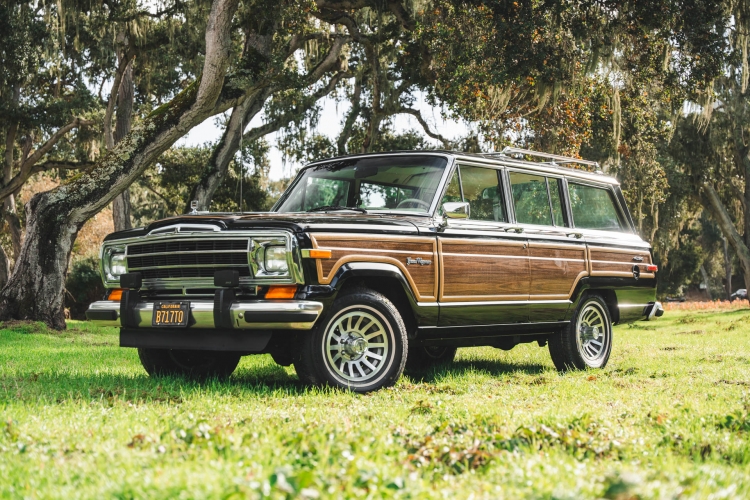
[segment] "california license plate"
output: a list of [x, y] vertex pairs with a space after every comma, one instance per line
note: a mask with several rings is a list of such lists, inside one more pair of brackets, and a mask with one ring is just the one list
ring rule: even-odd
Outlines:
[[155, 301], [153, 308], [152, 326], [157, 327], [187, 327], [190, 307], [188, 301]]

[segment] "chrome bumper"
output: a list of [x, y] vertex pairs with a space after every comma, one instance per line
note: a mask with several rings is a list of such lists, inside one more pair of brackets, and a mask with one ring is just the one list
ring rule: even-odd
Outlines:
[[[295, 330], [308, 330], [312, 328], [323, 310], [323, 304], [311, 301], [272, 301], [239, 301], [231, 303], [230, 312], [233, 329], [252, 330], [288, 329]], [[86, 313], [87, 318], [101, 326], [120, 326], [120, 301], [99, 301], [91, 304]], [[191, 301], [190, 306], [191, 318], [188, 328], [215, 329], [214, 316], [214, 301]], [[134, 311], [139, 327], [148, 328], [152, 327], [153, 303], [145, 301], [136, 303]]]

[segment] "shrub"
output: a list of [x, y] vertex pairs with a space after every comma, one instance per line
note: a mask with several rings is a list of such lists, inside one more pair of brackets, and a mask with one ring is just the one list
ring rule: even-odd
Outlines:
[[97, 300], [101, 300], [105, 293], [105, 289], [103, 285], [99, 271], [99, 259], [96, 257], [87, 257], [74, 260], [72, 264], [66, 279], [65, 307], [69, 309], [71, 319], [85, 319], [85, 312], [90, 304]]

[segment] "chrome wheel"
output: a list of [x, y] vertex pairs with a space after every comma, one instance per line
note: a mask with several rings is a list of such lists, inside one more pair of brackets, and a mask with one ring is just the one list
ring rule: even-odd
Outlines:
[[351, 306], [341, 311], [329, 324], [324, 335], [324, 357], [331, 371], [345, 383], [370, 383], [383, 375], [391, 361], [392, 339], [393, 334], [388, 323], [381, 313], [375, 309], [367, 306]]
[[591, 367], [599, 367], [604, 363], [609, 351], [609, 345], [611, 341], [611, 328], [608, 322], [606, 313], [597, 302], [591, 302], [584, 307], [578, 316], [576, 327], [576, 338], [578, 350], [581, 356], [587, 365]]

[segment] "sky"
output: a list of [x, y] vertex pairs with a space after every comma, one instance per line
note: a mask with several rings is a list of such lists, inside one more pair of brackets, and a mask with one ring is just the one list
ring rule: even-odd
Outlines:
[[[432, 130], [449, 139], [455, 139], [468, 135], [469, 127], [464, 123], [451, 120], [444, 120], [441, 116], [440, 109], [435, 108], [426, 102], [423, 94], [417, 94], [417, 100], [412, 107], [419, 109]], [[350, 107], [349, 103], [343, 102], [337, 102], [331, 98], [327, 98], [321, 101], [322, 110], [317, 131], [334, 139], [341, 129], [343, 120]], [[176, 144], [182, 146], [197, 146], [209, 142], [214, 142], [219, 139], [223, 131], [217, 124], [217, 117], [211, 117], [193, 129]], [[303, 165], [293, 163], [289, 161], [285, 162], [280, 151], [274, 145], [278, 134], [270, 134], [266, 138], [272, 146], [269, 156], [271, 165], [269, 176], [273, 180], [293, 175]], [[412, 115], [397, 115], [394, 119], [394, 128], [396, 132], [403, 132], [414, 129], [423, 134], [423, 129]], [[263, 115], [259, 113], [248, 125], [247, 130], [263, 124]], [[439, 141], [433, 140], [426, 136], [427, 141], [438, 147], [442, 146]]]

